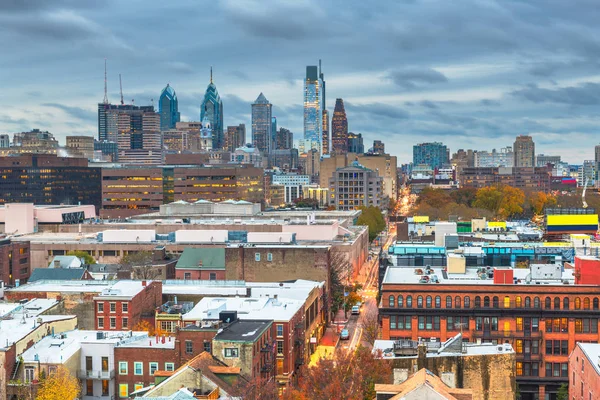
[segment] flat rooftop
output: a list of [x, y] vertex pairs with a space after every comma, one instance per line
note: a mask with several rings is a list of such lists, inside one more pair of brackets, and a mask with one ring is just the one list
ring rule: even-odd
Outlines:
[[[89, 280], [72, 281], [64, 280], [41, 280], [6, 290], [12, 292], [52, 292], [75, 293], [98, 293], [97, 297], [108, 298], [120, 296], [131, 297], [142, 291], [143, 289], [142, 281], [124, 280], [107, 281]], [[101, 294], [109, 288], [113, 294], [102, 295]], [[147, 280], [147, 284], [153, 281]]]
[[170, 295], [189, 295], [222, 296], [246, 296], [249, 289], [251, 296], [258, 297], [277, 294], [280, 297], [291, 299], [306, 299], [309, 293], [316, 287], [322, 287], [326, 283], [306, 280], [298, 280], [291, 282], [256, 282], [234, 281], [197, 281], [175, 280], [168, 280], [163, 282], [163, 294]]
[[140, 348], [171, 349], [175, 349], [175, 337], [164, 337], [164, 344], [163, 341], [163, 337], [152, 336], [154, 337], [142, 337], [136, 340], [132, 340], [122, 344], [119, 344], [118, 347], [133, 348]]
[[242, 320], [238, 320], [225, 327], [215, 336], [214, 340], [222, 341], [241, 342], [255, 342], [265, 331], [271, 327], [272, 322], [267, 320], [258, 320], [254, 321]]

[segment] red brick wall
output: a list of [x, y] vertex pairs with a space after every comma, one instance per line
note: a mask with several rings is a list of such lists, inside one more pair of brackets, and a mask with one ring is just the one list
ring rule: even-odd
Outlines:
[[[209, 341], [209, 344], [217, 333], [217, 329], [201, 329], [199, 328], [195, 330], [178, 330], [176, 336], [176, 347], [182, 364], [190, 360], [197, 355], [204, 351], [204, 343]], [[186, 341], [192, 341], [192, 353], [186, 353]]]
[[599, 360], [589, 360], [578, 345], [569, 357], [569, 399], [578, 400], [584, 400], [595, 399], [600, 396], [600, 376], [596, 371], [592, 362], [597, 363]]
[[2, 281], [6, 284], [14, 285], [17, 279], [22, 284], [26, 283], [31, 273], [30, 262], [30, 242], [8, 242], [0, 244], [0, 281]]
[[188, 273], [190, 274], [188, 279], [193, 280], [210, 280], [210, 274], [213, 273], [216, 275], [215, 280], [225, 280], [226, 278], [225, 270], [201, 270], [180, 269], [175, 271], [175, 279], [179, 279], [181, 280], [186, 279], [184, 274]]

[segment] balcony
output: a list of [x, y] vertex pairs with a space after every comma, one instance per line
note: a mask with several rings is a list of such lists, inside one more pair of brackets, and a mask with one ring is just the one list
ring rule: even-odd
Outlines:
[[78, 377], [81, 379], [86, 379], [105, 380], [109, 380], [114, 378], [115, 372], [114, 370], [109, 371], [91, 370], [79, 370], [78, 373]]

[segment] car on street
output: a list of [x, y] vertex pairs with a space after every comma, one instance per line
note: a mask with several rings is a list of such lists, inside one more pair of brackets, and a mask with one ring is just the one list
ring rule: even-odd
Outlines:
[[351, 314], [354, 315], [359, 315], [360, 313], [360, 306], [356, 305], [354, 305], [351, 310]]
[[340, 334], [340, 340], [348, 340], [349, 338], [349, 333], [348, 329], [343, 329]]

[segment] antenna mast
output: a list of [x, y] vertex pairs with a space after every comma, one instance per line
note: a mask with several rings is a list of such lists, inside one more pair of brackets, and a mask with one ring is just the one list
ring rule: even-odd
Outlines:
[[104, 81], [104, 98], [103, 100], [104, 104], [108, 104], [107, 89], [107, 61], [105, 57], [105, 62]]
[[121, 74], [119, 74], [120, 91], [120, 97], [121, 105], [124, 105], [123, 93], [122, 89], [122, 85]]

